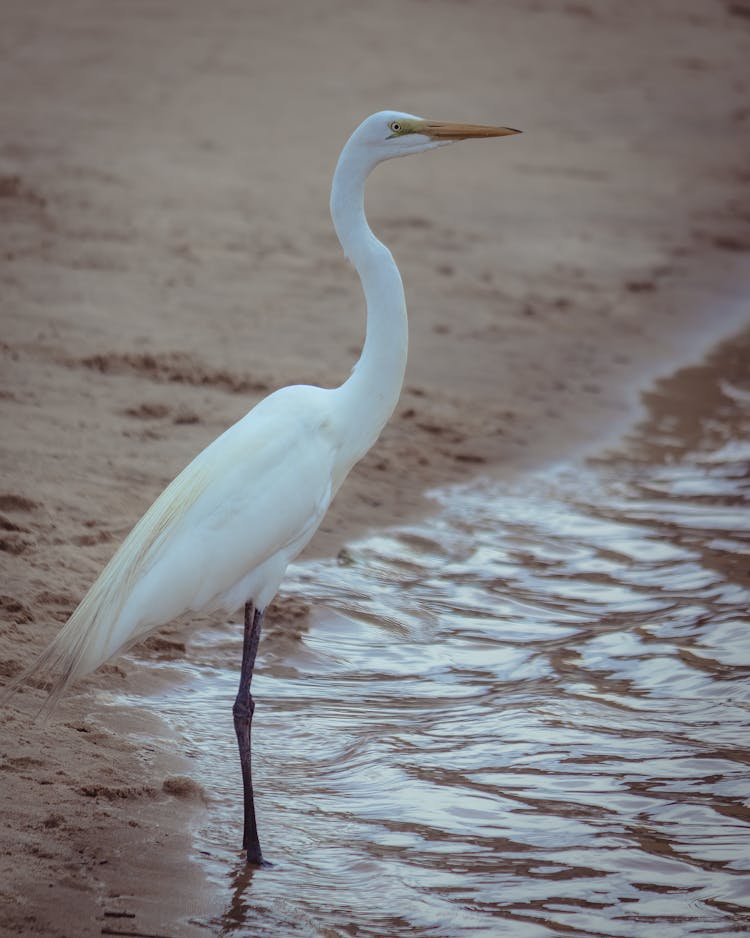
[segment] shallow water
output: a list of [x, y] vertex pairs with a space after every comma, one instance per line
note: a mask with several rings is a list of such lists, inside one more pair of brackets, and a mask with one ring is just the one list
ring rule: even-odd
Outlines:
[[709, 389], [687, 414], [674, 404], [674, 380], [652, 396], [650, 417], [622, 454], [578, 467], [548, 471], [515, 484], [477, 483], [438, 493], [434, 518], [358, 542], [335, 561], [303, 563], [293, 567], [284, 589], [315, 604], [303, 637], [267, 640], [256, 670], [253, 746], [261, 839], [272, 869], [246, 870], [235, 847], [241, 832], [240, 788], [231, 715], [240, 653], [240, 627], [207, 630], [192, 641], [190, 677], [161, 701], [195, 759], [194, 774], [213, 798], [196, 834], [196, 849], [222, 900], [213, 930], [224, 935], [409, 936], [682, 936], [750, 933], [750, 815], [748, 774], [750, 543], [750, 393], [711, 367], [701, 378]]

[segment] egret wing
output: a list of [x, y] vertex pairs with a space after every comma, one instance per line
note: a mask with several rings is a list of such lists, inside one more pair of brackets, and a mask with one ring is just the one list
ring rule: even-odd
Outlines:
[[[205, 449], [175, 478], [136, 524], [60, 632], [32, 667], [12, 682], [9, 692], [36, 672], [54, 672], [48, 706], [52, 706], [72, 681], [92, 670], [141, 635], [187, 611], [225, 605], [245, 580], [249, 587], [263, 586], [272, 596], [288, 562], [312, 536], [330, 503], [337, 446], [327, 429], [327, 393], [322, 388], [290, 387], [271, 395]], [[260, 570], [260, 582], [251, 583]]]

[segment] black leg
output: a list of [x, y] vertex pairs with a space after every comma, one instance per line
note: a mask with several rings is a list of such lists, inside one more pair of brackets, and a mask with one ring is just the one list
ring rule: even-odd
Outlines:
[[254, 705], [250, 687], [260, 636], [263, 611], [255, 609], [252, 601], [245, 605], [243, 653], [239, 689], [233, 708], [234, 722], [238, 742], [242, 774], [244, 795], [244, 819], [243, 848], [247, 853], [247, 862], [261, 866], [263, 862], [259, 842], [255, 815], [251, 766], [251, 727]]

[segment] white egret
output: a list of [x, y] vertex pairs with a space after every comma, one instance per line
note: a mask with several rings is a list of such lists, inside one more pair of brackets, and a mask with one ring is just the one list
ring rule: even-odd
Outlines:
[[162, 493], [134, 527], [62, 629], [31, 669], [14, 681], [11, 691], [35, 672], [51, 673], [49, 705], [53, 705], [71, 682], [92, 671], [133, 642], [184, 613], [245, 608], [243, 653], [239, 689], [233, 710], [240, 755], [244, 793], [244, 845], [249, 863], [262, 863], [254, 810], [250, 747], [253, 703], [250, 687], [264, 611], [277, 591], [287, 566], [309, 542], [352, 466], [370, 449], [395, 408], [401, 390], [407, 355], [407, 317], [402, 281], [390, 251], [373, 234], [364, 215], [364, 182], [375, 165], [391, 158], [422, 152], [457, 140], [496, 137], [519, 133], [511, 128], [429, 121], [408, 114], [384, 110], [367, 118], [354, 132], [342, 150], [333, 179], [330, 207], [335, 229], [344, 251], [358, 272], [367, 304], [366, 337], [360, 358], [346, 382], [334, 389], [294, 385], [273, 392], [199, 454]]

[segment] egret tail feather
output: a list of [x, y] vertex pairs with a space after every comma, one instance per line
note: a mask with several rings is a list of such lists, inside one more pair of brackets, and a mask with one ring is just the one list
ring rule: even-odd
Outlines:
[[136, 623], [124, 624], [121, 620], [123, 609], [135, 583], [166, 542], [172, 521], [184, 513], [206, 487], [209, 475], [196, 459], [179, 475], [152, 505], [128, 535], [58, 634], [30, 667], [14, 678], [0, 693], [0, 703], [5, 703], [24, 684], [36, 677], [49, 676], [48, 688], [49, 694], [40, 712], [51, 712], [72, 683], [93, 671], [112, 656], [146, 635], [154, 627], [138, 628]]

